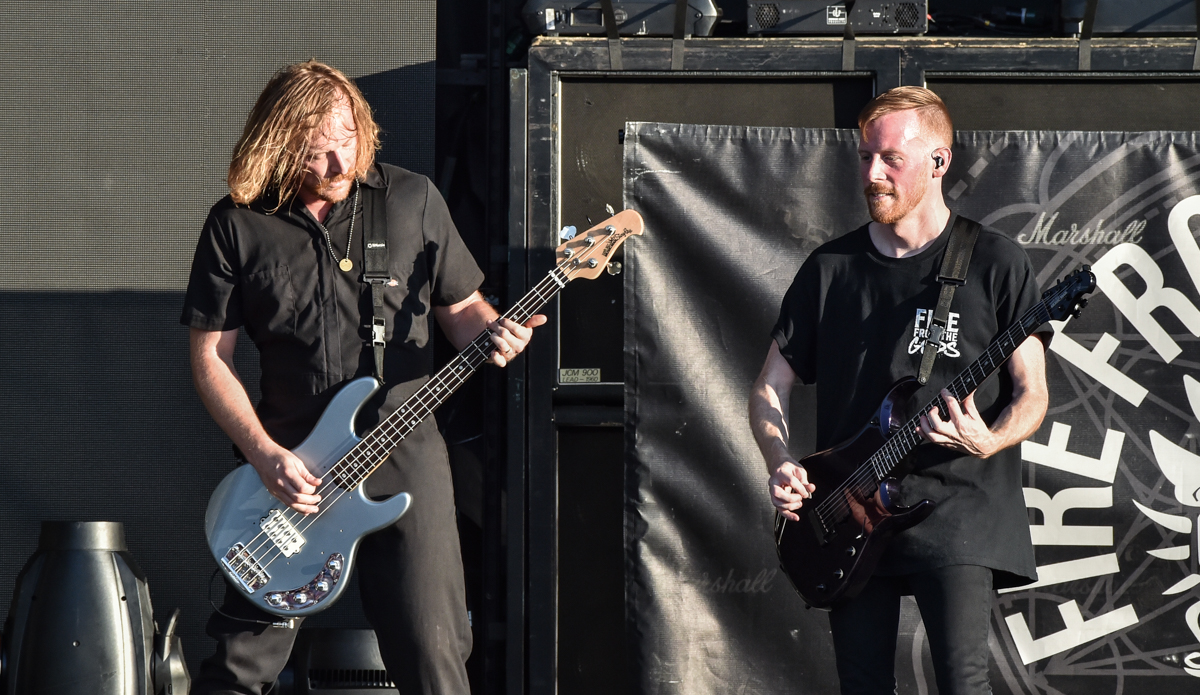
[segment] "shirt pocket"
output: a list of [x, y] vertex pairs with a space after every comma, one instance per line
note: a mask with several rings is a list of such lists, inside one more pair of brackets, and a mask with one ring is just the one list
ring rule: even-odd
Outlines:
[[253, 341], [273, 335], [280, 336], [295, 335], [297, 315], [294, 289], [289, 268], [282, 265], [244, 275], [241, 280], [245, 328]]

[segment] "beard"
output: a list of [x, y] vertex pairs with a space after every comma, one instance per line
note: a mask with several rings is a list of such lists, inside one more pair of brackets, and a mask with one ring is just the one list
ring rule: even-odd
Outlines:
[[332, 203], [337, 203], [347, 198], [352, 186], [344, 185], [354, 179], [353, 171], [332, 177], [317, 180], [313, 183], [314, 176], [310, 174], [305, 177], [303, 187], [320, 199]]
[[[864, 188], [864, 193], [871, 218], [877, 223], [891, 225], [901, 220], [913, 210], [924, 197], [928, 183], [925, 178], [920, 178], [921, 184], [919, 190], [911, 190], [904, 194], [899, 193], [895, 188], [883, 183], [873, 183]], [[874, 195], [884, 195], [882, 199], [873, 198]]]

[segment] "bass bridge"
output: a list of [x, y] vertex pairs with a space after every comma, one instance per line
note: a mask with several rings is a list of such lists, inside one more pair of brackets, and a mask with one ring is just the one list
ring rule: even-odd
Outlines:
[[249, 552], [242, 543], [237, 543], [229, 549], [221, 562], [232, 576], [237, 579], [248, 593], [253, 593], [267, 584], [270, 580], [270, 576], [254, 555]]

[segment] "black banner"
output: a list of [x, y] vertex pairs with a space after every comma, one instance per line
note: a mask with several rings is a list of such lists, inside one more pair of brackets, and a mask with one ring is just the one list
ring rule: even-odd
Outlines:
[[[998, 595], [993, 607], [992, 684], [997, 693], [1184, 693], [1200, 686], [1200, 576], [1196, 528], [1200, 507], [1200, 381], [1200, 249], [1193, 230], [1200, 225], [1200, 144], [1195, 133], [999, 132], [959, 132], [943, 189], [951, 208], [1008, 234], [1028, 250], [1043, 290], [1084, 262], [1093, 266], [1100, 286], [1081, 319], [1058, 325], [1048, 358], [1051, 405], [1041, 429], [1021, 447], [1039, 582]], [[867, 222], [853, 131], [629, 123], [625, 143], [625, 204], [644, 215], [648, 232], [626, 249], [627, 599], [639, 691], [649, 693], [821, 693], [837, 691], [825, 614], [807, 610], [778, 568], [771, 537], [773, 513], [766, 492], [767, 472], [747, 425], [746, 398], [767, 351], [780, 300], [802, 260], [815, 246]], [[926, 693], [935, 687], [916, 606], [905, 602], [897, 660], [901, 691]], [[794, 454], [812, 452], [812, 392], [798, 387], [792, 403]]]

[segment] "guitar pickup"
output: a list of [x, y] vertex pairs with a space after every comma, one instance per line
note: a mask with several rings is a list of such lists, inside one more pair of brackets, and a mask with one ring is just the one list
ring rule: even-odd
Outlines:
[[815, 509], [806, 515], [813, 528], [815, 537], [819, 539], [822, 546], [828, 543], [829, 530], [825, 527], [823, 518], [817, 509]]
[[297, 529], [287, 520], [279, 509], [272, 509], [267, 516], [260, 520], [260, 528], [276, 546], [285, 557], [290, 557], [299, 551], [304, 545], [306, 541]]

